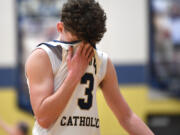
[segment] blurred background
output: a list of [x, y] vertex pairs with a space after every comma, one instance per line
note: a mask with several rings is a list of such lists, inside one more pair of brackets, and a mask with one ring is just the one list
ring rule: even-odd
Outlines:
[[[112, 60], [115, 66], [117, 73], [121, 91], [132, 110], [147, 123], [150, 128], [154, 131], [156, 135], [180, 135], [180, 0], [98, 0], [104, 9], [107, 15], [107, 31], [102, 41], [96, 46], [106, 52]], [[30, 135], [34, 120], [29, 99], [29, 95], [24, 72], [24, 64], [27, 58], [35, 46], [40, 43], [55, 39], [57, 38], [58, 34], [56, 30], [56, 25], [59, 20], [59, 14], [63, 3], [67, 0], [7, 0], [1, 1], [0, 8], [0, 36], [1, 40], [0, 51], [0, 120], [12, 127], [19, 121], [23, 121], [28, 125], [29, 129], [28, 134]], [[99, 114], [101, 121], [101, 131], [102, 135], [129, 135], [121, 127], [112, 113], [107, 106], [100, 90], [97, 93]], [[0, 135], [6, 135], [6, 133], [0, 125]]]

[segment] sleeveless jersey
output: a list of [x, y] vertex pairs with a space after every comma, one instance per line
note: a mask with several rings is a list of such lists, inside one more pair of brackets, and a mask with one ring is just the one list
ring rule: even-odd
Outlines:
[[[100, 130], [98, 113], [97, 109], [96, 96], [96, 92], [97, 88], [104, 77], [106, 73], [107, 59], [107, 55], [104, 53], [94, 48], [95, 55], [92, 60], [89, 64], [85, 73], [82, 77], [80, 83], [76, 87], [74, 91], [65, 108], [54, 124], [49, 128], [45, 129], [40, 126], [36, 120], [35, 122], [33, 130], [33, 135], [100, 135]], [[43, 49], [48, 55], [51, 63], [54, 76], [54, 92], [58, 90], [61, 85], [66, 77], [68, 72], [67, 67], [66, 59], [68, 54], [68, 47], [73, 45], [73, 51], [75, 51], [79, 43], [68, 43], [55, 40], [49, 42], [40, 44], [37, 48]]]

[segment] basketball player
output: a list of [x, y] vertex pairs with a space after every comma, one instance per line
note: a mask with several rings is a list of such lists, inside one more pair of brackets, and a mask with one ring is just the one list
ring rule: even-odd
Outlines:
[[59, 40], [56, 40], [39, 44], [29, 57], [26, 63], [26, 72], [30, 93], [31, 104], [35, 115], [36, 121], [33, 130], [33, 135], [100, 135], [99, 127], [100, 128], [96, 99], [96, 91], [98, 86], [100, 86], [107, 102], [117, 118], [119, 122], [127, 131], [130, 135], [153, 135], [150, 129], [133, 113], [120, 93], [115, 70], [113, 64], [106, 54], [96, 49], [96, 43], [100, 41], [106, 30], [105, 26], [106, 16], [103, 10], [97, 2], [93, 0], [68, 0], [68, 2], [64, 4], [61, 13], [61, 20], [57, 25], [57, 29], [60, 34]]
[[23, 121], [19, 121], [16, 125], [12, 126], [8, 124], [8, 123], [4, 121], [0, 118], [0, 129], [3, 129], [6, 133], [8, 135], [27, 135], [28, 133], [29, 127], [27, 123]]

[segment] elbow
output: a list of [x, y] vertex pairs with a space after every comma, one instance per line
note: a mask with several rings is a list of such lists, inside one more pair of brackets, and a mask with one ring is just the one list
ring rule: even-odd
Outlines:
[[38, 123], [41, 127], [45, 129], [48, 129], [53, 125], [51, 124], [55, 124], [54, 123], [57, 119], [59, 115], [57, 115], [54, 113], [46, 112], [48, 111], [44, 112], [44, 111], [39, 109], [39, 111], [38, 109], [35, 113], [35, 117]]
[[44, 111], [40, 109], [40, 106], [37, 110], [36, 108], [36, 111], [34, 111], [35, 116], [36, 120], [40, 127], [41, 127], [45, 129], [51, 128], [49, 127], [51, 126], [53, 122], [52, 119], [53, 119], [49, 113], [45, 112]]
[[52, 124], [51, 120], [49, 118], [43, 117], [36, 117], [36, 119], [38, 123], [42, 128], [46, 129], [50, 128], [50, 127]]

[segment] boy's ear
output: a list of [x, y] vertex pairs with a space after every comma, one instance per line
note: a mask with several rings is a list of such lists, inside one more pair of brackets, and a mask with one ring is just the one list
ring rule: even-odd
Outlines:
[[63, 22], [58, 22], [57, 25], [57, 30], [58, 32], [62, 32], [64, 28], [64, 26]]

